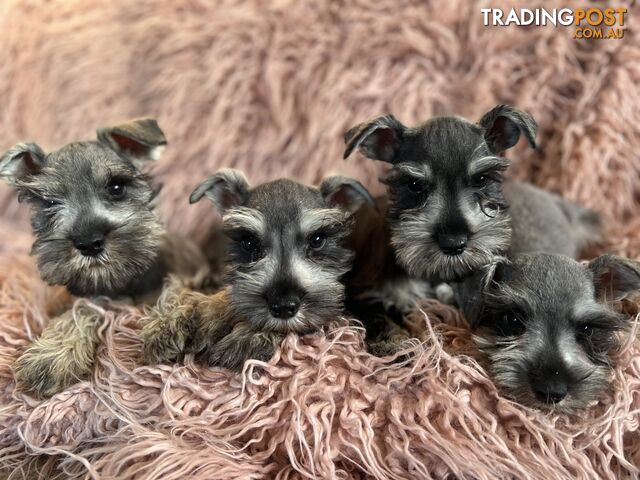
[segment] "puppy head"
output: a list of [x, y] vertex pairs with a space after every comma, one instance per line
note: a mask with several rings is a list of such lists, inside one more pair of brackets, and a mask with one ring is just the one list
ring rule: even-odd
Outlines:
[[544, 254], [517, 255], [512, 262], [500, 261], [487, 268], [475, 314], [470, 316], [477, 345], [488, 356], [491, 371], [497, 385], [516, 400], [528, 406], [570, 413], [595, 401], [600, 393], [609, 386], [612, 361], [609, 355], [619, 344], [618, 332], [628, 327], [628, 319], [613, 310], [607, 302], [624, 296], [631, 291], [640, 289], [640, 263], [613, 256], [602, 256], [585, 266], [567, 257]]
[[389, 187], [392, 243], [399, 262], [414, 276], [432, 280], [454, 280], [468, 275], [508, 248], [511, 233], [510, 222], [502, 192], [503, 173], [509, 162], [501, 155], [505, 150], [515, 145], [522, 132], [531, 145], [535, 148], [536, 123], [530, 115], [505, 105], [499, 105], [484, 115], [477, 124], [458, 117], [446, 117], [434, 118], [412, 128], [405, 127], [391, 115], [382, 116], [354, 127], [347, 132], [345, 158], [356, 148], [367, 157], [393, 165], [381, 180]]
[[277, 180], [250, 188], [243, 174], [235, 170], [224, 169], [207, 179], [195, 189], [190, 198], [191, 204], [206, 195], [222, 215], [224, 230], [228, 238], [227, 276], [231, 289], [231, 301], [238, 312], [259, 329], [284, 333], [292, 332], [305, 333], [320, 328], [329, 320], [341, 314], [344, 292], [340, 279], [350, 268], [353, 253], [342, 246], [350, 228], [350, 216], [364, 202], [372, 201], [368, 193], [359, 182], [343, 177], [330, 177], [324, 180], [318, 190], [289, 180]]
[[47, 154], [36, 144], [24, 143], [14, 146], [0, 158], [0, 175], [18, 190], [20, 200], [26, 200], [32, 208], [32, 225], [36, 238], [31, 252], [36, 256], [41, 277], [48, 283], [66, 286], [71, 293], [78, 295], [117, 295], [137, 281], [151, 266], [157, 255], [162, 228], [149, 205], [154, 193], [139, 169], [140, 163], [157, 157], [167, 141], [154, 119], [141, 119], [122, 125], [98, 130], [98, 140], [72, 143]]

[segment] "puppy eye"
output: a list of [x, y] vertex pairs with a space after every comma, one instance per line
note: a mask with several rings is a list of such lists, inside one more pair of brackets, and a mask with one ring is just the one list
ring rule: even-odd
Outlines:
[[577, 328], [577, 335], [585, 337], [589, 337], [593, 334], [594, 328], [592, 325], [588, 324], [582, 324], [584, 325], [579, 325]]
[[242, 250], [246, 253], [250, 255], [251, 261], [255, 261], [260, 256], [261, 252], [261, 248], [259, 240], [255, 236], [251, 235], [247, 235], [240, 240], [240, 246]]
[[473, 179], [474, 186], [479, 187], [483, 187], [487, 185], [488, 183], [488, 177], [484, 175], [480, 175]]
[[115, 199], [119, 199], [123, 198], [126, 192], [126, 186], [122, 180], [116, 179], [112, 179], [107, 187], [107, 192], [109, 196]]
[[407, 184], [407, 189], [408, 187], [409, 191], [415, 194], [419, 194], [425, 191], [426, 190], [426, 186], [423, 180], [410, 180]]
[[313, 250], [320, 250], [325, 246], [326, 242], [326, 238], [323, 234], [319, 233], [316, 233], [311, 236], [309, 240], [309, 247]]
[[496, 333], [500, 336], [508, 337], [519, 336], [525, 332], [526, 328], [524, 321], [523, 321], [521, 313], [514, 311], [509, 311], [498, 314], [497, 317], [495, 327]]
[[471, 182], [471, 186], [475, 188], [480, 189], [486, 187], [492, 183], [502, 183], [502, 178], [499, 172], [490, 171], [488, 172], [484, 172], [472, 177]]

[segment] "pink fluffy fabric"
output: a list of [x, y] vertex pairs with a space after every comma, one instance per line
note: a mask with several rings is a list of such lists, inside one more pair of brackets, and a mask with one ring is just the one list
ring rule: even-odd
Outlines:
[[[189, 208], [186, 197], [204, 176], [225, 165], [243, 169], [253, 183], [287, 175], [310, 184], [333, 172], [356, 176], [375, 192], [383, 191], [376, 179], [384, 165], [357, 156], [342, 162], [342, 135], [351, 125], [389, 111], [409, 125], [437, 114], [458, 114], [474, 119], [501, 101], [529, 110], [540, 123], [540, 150], [514, 149], [511, 173], [603, 212], [608, 226], [607, 241], [598, 249], [640, 259], [640, 42], [637, 30], [629, 27], [623, 40], [578, 41], [564, 28], [483, 27], [479, 3], [462, 0], [439, 2], [382, 0], [345, 2], [232, 0], [212, 3], [189, 0], [93, 1], [6, 0], [0, 4], [0, 96], [4, 99], [0, 123], [0, 147], [33, 139], [46, 149], [93, 136], [94, 127], [145, 115], [156, 116], [170, 141], [165, 157], [149, 169], [163, 186], [159, 212], [169, 227], [203, 239], [216, 218], [207, 202]], [[476, 478], [634, 478], [640, 474], [640, 352], [636, 329], [619, 353], [611, 391], [579, 417], [551, 416], [515, 405], [500, 395], [479, 362], [463, 319], [454, 309], [429, 301], [414, 317], [413, 359], [405, 364], [372, 357], [363, 350], [361, 331], [338, 322], [324, 335], [288, 339], [271, 363], [249, 362], [242, 376], [194, 364], [140, 367], [140, 310], [115, 303], [106, 313], [94, 378], [43, 402], [16, 391], [11, 370], [12, 361], [70, 299], [62, 289], [42, 285], [29, 252], [28, 210], [9, 188], [0, 185], [0, 475], [39, 475], [43, 478], [210, 478]], [[545, 2], [548, 8], [584, 5], [574, 1]], [[634, 317], [640, 303], [629, 301], [619, 306]], [[517, 2], [499, 1], [483, 6], [509, 8]], [[631, 22], [638, 7], [629, 6]]]

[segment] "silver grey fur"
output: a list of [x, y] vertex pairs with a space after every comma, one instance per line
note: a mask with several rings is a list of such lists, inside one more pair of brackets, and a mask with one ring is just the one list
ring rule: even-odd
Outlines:
[[[398, 262], [412, 276], [433, 281], [452, 281], [462, 279], [488, 263], [497, 255], [536, 251], [544, 251], [575, 256], [588, 242], [599, 239], [597, 214], [530, 185], [506, 180], [503, 173], [510, 163], [502, 155], [505, 150], [515, 145], [522, 133], [534, 149], [537, 125], [531, 116], [506, 105], [498, 105], [484, 115], [477, 124], [459, 117], [436, 117], [409, 129], [389, 114], [356, 126], [347, 132], [345, 158], [357, 147], [366, 157], [390, 163], [393, 167], [380, 179], [389, 186], [390, 205], [388, 216], [391, 228], [391, 240]], [[461, 245], [461, 250], [451, 252], [450, 242]]]
[[[156, 157], [158, 152], [167, 142], [154, 119], [139, 119], [120, 126], [100, 129], [98, 133], [99, 140], [71, 143], [46, 155], [36, 144], [18, 144], [0, 158], [0, 174], [18, 190], [20, 199], [28, 202], [32, 209], [31, 223], [36, 237], [32, 252], [36, 257], [41, 276], [47, 283], [66, 286], [71, 293], [78, 295], [103, 295], [114, 296], [137, 293], [138, 287], [150, 283], [144, 277], [148, 274], [155, 276], [154, 269], [162, 239], [163, 230], [150, 205], [154, 193], [146, 178], [137, 167], [144, 161]], [[75, 245], [80, 237], [89, 236], [98, 231], [104, 236], [104, 249], [97, 255], [83, 255]], [[117, 182], [125, 192], [120, 196], [110, 195]]]
[[600, 257], [585, 266], [565, 256], [538, 253], [515, 255], [511, 260], [497, 259], [480, 272], [464, 281], [463, 307], [474, 331], [474, 339], [480, 350], [486, 354], [490, 371], [497, 385], [514, 399], [526, 405], [570, 414], [596, 401], [603, 390], [609, 386], [613, 360], [609, 354], [619, 346], [619, 332], [628, 328], [629, 320], [611, 308], [609, 302], [640, 288], [640, 263], [609, 255]]
[[[270, 182], [251, 188], [241, 171], [223, 169], [204, 181], [193, 192], [190, 201], [196, 202], [206, 195], [222, 215], [224, 231], [228, 238], [227, 269], [226, 281], [231, 287], [230, 301], [237, 312], [259, 331], [308, 333], [320, 328], [343, 313], [344, 289], [341, 278], [351, 267], [353, 253], [342, 246], [350, 230], [350, 215], [361, 203], [371, 201], [366, 190], [356, 181], [343, 177], [328, 177], [318, 189], [283, 179]], [[275, 318], [272, 307], [287, 298], [300, 304], [291, 318]], [[317, 235], [322, 237], [321, 248], [313, 248], [312, 239]]]

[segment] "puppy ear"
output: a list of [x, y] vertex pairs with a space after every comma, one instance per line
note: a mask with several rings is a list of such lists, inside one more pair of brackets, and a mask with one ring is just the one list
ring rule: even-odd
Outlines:
[[150, 118], [144, 118], [131, 121], [127, 123], [111, 127], [105, 127], [97, 130], [97, 135], [98, 139], [101, 143], [105, 144], [117, 152], [123, 154], [131, 159], [135, 166], [139, 167], [142, 162], [146, 160], [158, 160], [161, 156], [166, 146], [167, 142], [164, 134], [158, 125], [157, 120]]
[[192, 204], [199, 201], [202, 197], [206, 195], [216, 208], [221, 215], [228, 209], [244, 205], [247, 202], [249, 194], [249, 185], [246, 178], [243, 173], [237, 170], [225, 168], [220, 170], [215, 174], [207, 178], [194, 190], [190, 196], [189, 201]]
[[501, 257], [495, 257], [492, 262], [477, 270], [471, 275], [464, 278], [457, 289], [458, 302], [472, 328], [478, 327], [481, 323], [486, 311], [485, 300], [485, 294], [489, 294], [489, 296], [507, 282], [509, 281], [513, 273], [513, 266], [508, 259]]
[[499, 154], [512, 147], [518, 142], [521, 133], [523, 133], [532, 148], [536, 148], [537, 123], [529, 113], [518, 110], [508, 105], [498, 105], [484, 115], [478, 123], [485, 131], [485, 140], [490, 149], [494, 153]]
[[345, 136], [345, 140], [346, 148], [343, 155], [345, 159], [352, 153], [354, 149], [358, 148], [362, 154], [371, 159], [392, 163], [396, 155], [404, 133], [406, 129], [393, 115], [388, 114], [357, 125], [348, 130]]
[[332, 207], [337, 207], [349, 213], [354, 213], [365, 203], [374, 204], [373, 199], [365, 187], [358, 181], [351, 178], [340, 176], [332, 176], [324, 179], [320, 186], [320, 191], [327, 204]]
[[12, 147], [4, 154], [0, 158], [0, 176], [6, 179], [9, 183], [13, 183], [22, 178], [40, 173], [46, 162], [46, 156], [43, 150], [39, 146], [34, 143], [21, 143]]
[[624, 297], [631, 292], [640, 290], [640, 262], [635, 261], [625, 258], [612, 255], [603, 255], [589, 262], [588, 267], [592, 273], [594, 278], [594, 284], [597, 298], [602, 301], [609, 301], [618, 300]]
[[507, 282], [511, 279], [513, 272], [513, 266], [507, 258], [503, 257], [496, 257], [493, 261], [484, 268], [482, 279], [482, 286], [483, 290]]

